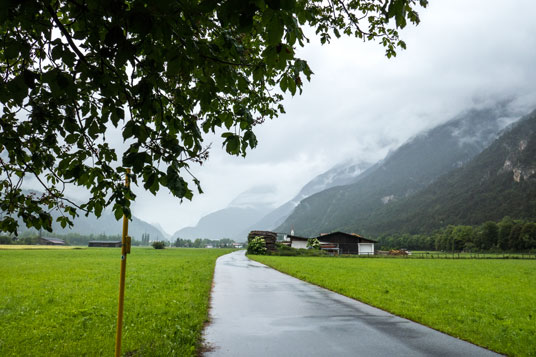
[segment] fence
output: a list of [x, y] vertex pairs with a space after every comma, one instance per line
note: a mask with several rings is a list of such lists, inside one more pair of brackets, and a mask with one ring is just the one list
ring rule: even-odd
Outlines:
[[359, 257], [382, 258], [391, 258], [414, 259], [513, 259], [536, 260], [536, 253], [469, 253], [465, 252], [461, 253], [435, 252], [408, 252], [408, 255], [397, 255], [381, 254], [359, 255]]

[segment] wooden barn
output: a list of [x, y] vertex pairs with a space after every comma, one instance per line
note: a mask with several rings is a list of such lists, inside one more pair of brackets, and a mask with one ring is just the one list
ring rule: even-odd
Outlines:
[[47, 237], [39, 237], [39, 239], [38, 241], [40, 245], [58, 245], [58, 246], [62, 245], [66, 245], [65, 241], [61, 239], [57, 238]]
[[89, 241], [88, 243], [88, 247], [121, 247], [121, 241]]
[[[312, 238], [317, 238], [321, 244], [321, 248], [328, 250], [335, 251], [339, 254], [349, 254], [370, 255], [374, 255], [374, 244], [377, 241], [365, 238], [357, 234], [350, 234], [342, 232], [334, 232], [327, 234], [322, 234], [319, 236]], [[291, 245], [293, 248], [304, 249], [307, 247], [308, 238], [289, 235], [288, 237], [291, 241]]]

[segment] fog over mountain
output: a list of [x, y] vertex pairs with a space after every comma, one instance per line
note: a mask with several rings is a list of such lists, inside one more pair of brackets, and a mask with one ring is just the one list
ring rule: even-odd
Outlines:
[[[79, 216], [73, 219], [73, 227], [68, 227], [62, 228], [60, 224], [54, 220], [59, 216], [59, 211], [53, 210], [51, 214], [53, 218], [52, 229], [55, 234], [62, 234], [75, 233], [86, 236], [93, 235], [122, 235], [122, 222], [116, 220], [114, 214], [109, 210], [104, 210], [99, 218], [93, 215], [85, 216], [84, 213], [79, 211]], [[160, 227], [151, 224], [135, 216], [134, 215], [129, 223], [129, 235], [136, 240], [141, 240], [142, 234], [150, 234], [150, 240], [163, 240], [169, 237], [166, 233], [162, 231]], [[20, 227], [20, 231], [23, 232], [27, 230], [21, 220], [19, 220]]]
[[499, 103], [495, 106], [466, 111], [444, 124], [416, 136], [360, 175], [358, 180], [354, 183], [325, 190], [302, 200], [293, 212], [277, 230], [287, 233], [292, 228], [300, 235], [315, 235], [348, 227], [359, 228], [359, 222], [366, 221], [367, 217], [387, 204], [409, 197], [432, 183], [440, 176], [454, 169], [462, 166], [482, 151], [495, 140], [502, 129], [520, 117], [519, 111], [509, 103]]
[[372, 164], [366, 162], [354, 163], [345, 162], [337, 165], [333, 168], [315, 177], [304, 186], [297, 195], [290, 200], [269, 213], [255, 223], [249, 226], [247, 230], [272, 230], [279, 226], [292, 212], [299, 203], [304, 199], [316, 193], [332, 187], [344, 185], [355, 182], [360, 179], [360, 174]]
[[[422, 22], [418, 27], [409, 26], [399, 32], [408, 49], [400, 52], [388, 60], [380, 43], [346, 38], [333, 39], [329, 45], [322, 46], [318, 37], [312, 32], [306, 34], [310, 41], [305, 48], [296, 48], [297, 55], [307, 60], [314, 74], [310, 82], [304, 82], [303, 95], [284, 96], [285, 113], [254, 128], [259, 144], [244, 157], [229, 156], [222, 149], [221, 132], [206, 134], [204, 144], [211, 147], [209, 159], [201, 165], [191, 164], [190, 171], [201, 183], [204, 194], [195, 195], [192, 201], [180, 201], [164, 189], [155, 196], [134, 184], [133, 189], [138, 198], [132, 204], [132, 213], [147, 222], [157, 222], [168, 232], [195, 226], [203, 216], [226, 208], [241, 193], [255, 187], [271, 186], [274, 190], [269, 194], [268, 209], [251, 218], [249, 226], [269, 227], [287, 215], [301, 197], [297, 193], [314, 178], [349, 160], [355, 163], [367, 162], [374, 163], [392, 153], [410, 138], [444, 123], [459, 113], [474, 108], [484, 108], [504, 100], [512, 100], [518, 109], [528, 112], [536, 102], [536, 48], [533, 44], [536, 37], [536, 2], [532, 0], [434, 0], [418, 14]], [[124, 122], [106, 134], [106, 142], [116, 149], [120, 158], [127, 145], [120, 134]], [[67, 195], [81, 201], [88, 198], [85, 188], [69, 188]], [[27, 179], [24, 189], [40, 189], [37, 180]], [[463, 140], [473, 140], [460, 129]], [[383, 196], [387, 201], [392, 193]], [[282, 211], [272, 211], [280, 206]]]
[[305, 49], [297, 49], [299, 56], [307, 59], [314, 73], [311, 81], [304, 84], [303, 95], [285, 98], [286, 113], [277, 119], [267, 121], [255, 129], [260, 144], [244, 158], [230, 156], [221, 151], [220, 133], [207, 137], [206, 144], [213, 143], [209, 160], [200, 167], [192, 166], [192, 171], [201, 182], [204, 193], [181, 203], [163, 191], [155, 197], [137, 188], [138, 201], [133, 206], [133, 213], [150, 222], [159, 221], [168, 232], [174, 232], [182, 227], [195, 225], [202, 216], [226, 207], [240, 193], [252, 187], [266, 185], [275, 185], [274, 200], [278, 206], [292, 199], [307, 182], [341, 162], [353, 158], [367, 162], [376, 162], [418, 133], [441, 124], [463, 111], [473, 107], [481, 107], [511, 97], [528, 110], [535, 104], [536, 62], [536, 46], [532, 45], [536, 36], [536, 3], [532, 0], [434, 0], [420, 13], [421, 23], [418, 27], [409, 27], [400, 32], [407, 45], [407, 50], [398, 52], [396, 58], [386, 59], [382, 46], [374, 42], [366, 43], [353, 39], [334, 39], [329, 45], [321, 46], [314, 33], [307, 34], [311, 41]]
[[459, 225], [479, 225], [489, 220], [498, 221], [506, 217], [534, 220], [536, 215], [536, 110], [503, 131], [501, 136], [481, 153], [461, 167], [450, 171], [416, 194], [396, 202], [390, 202], [383, 207], [367, 216], [347, 223], [344, 228], [350, 230], [355, 230], [376, 235], [398, 233], [430, 233], [432, 230], [442, 228], [450, 224]]
[[179, 238], [186, 239], [206, 238], [213, 239], [229, 238], [240, 241], [244, 241], [243, 232], [246, 225], [250, 222], [258, 220], [273, 208], [272, 202], [273, 190], [274, 188], [267, 185], [252, 188], [242, 193], [232, 200], [230, 204], [225, 208], [210, 213], [202, 217], [195, 226], [183, 228], [175, 232], [172, 236], [173, 239]]
[[338, 165], [308, 182], [293, 199], [274, 209], [273, 200], [275, 187], [267, 185], [255, 187], [240, 194], [225, 208], [203, 216], [195, 227], [186, 227], [174, 233], [173, 237], [192, 239], [201, 238], [217, 239], [224, 238], [230, 238], [240, 241], [245, 241], [250, 230], [267, 230], [274, 229], [289, 215], [302, 199], [328, 188], [353, 182], [358, 178], [360, 173], [371, 165], [367, 163], [360, 163], [354, 164], [347, 162]]

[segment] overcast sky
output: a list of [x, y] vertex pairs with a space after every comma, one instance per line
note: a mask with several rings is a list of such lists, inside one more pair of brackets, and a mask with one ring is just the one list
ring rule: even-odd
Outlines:
[[164, 190], [156, 196], [136, 190], [138, 198], [133, 208], [133, 214], [151, 223], [159, 223], [170, 234], [185, 226], [194, 225], [204, 215], [225, 207], [242, 192], [257, 187], [263, 187], [264, 198], [275, 205], [283, 203], [293, 197], [310, 179], [343, 161], [377, 161], [412, 136], [447, 120], [461, 111], [506, 98], [515, 98], [520, 110], [528, 111], [536, 102], [536, 20], [536, 1], [529, 0], [431, 0], [428, 8], [420, 12], [422, 23], [417, 27], [410, 27], [401, 33], [408, 46], [407, 51], [399, 51], [397, 58], [387, 59], [379, 43], [364, 43], [354, 39], [342, 39], [322, 47], [314, 36], [307, 47], [299, 51], [299, 55], [307, 60], [315, 73], [310, 83], [305, 83], [303, 95], [285, 99], [286, 114], [257, 127], [258, 147], [245, 158], [230, 156], [223, 152], [219, 138], [210, 138], [206, 143], [214, 142], [208, 162], [194, 170], [201, 183], [205, 193], [181, 203]]

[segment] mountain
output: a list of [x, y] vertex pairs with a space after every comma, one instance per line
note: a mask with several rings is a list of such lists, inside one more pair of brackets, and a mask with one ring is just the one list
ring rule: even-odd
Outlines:
[[158, 229], [165, 239], [170, 239], [171, 237], [171, 235], [165, 231], [165, 230], [160, 223], [156, 222], [151, 222], [150, 224], [156, 228]]
[[473, 109], [461, 114], [446, 123], [421, 134], [410, 140], [385, 158], [362, 173], [352, 184], [330, 188], [315, 194], [301, 201], [289, 217], [276, 230], [282, 232], [289, 232], [292, 226], [297, 234], [306, 236], [329, 232], [350, 227], [356, 231], [365, 234], [360, 228], [360, 224], [366, 221], [375, 211], [380, 210], [387, 204], [405, 199], [428, 186], [445, 173], [462, 166], [481, 152], [494, 140], [502, 129], [517, 118], [503, 104], [493, 108]]
[[[122, 231], [122, 220], [117, 221], [113, 213], [105, 209], [99, 218], [93, 215], [86, 216], [82, 213], [73, 220], [73, 227], [62, 228], [60, 224], [54, 220], [60, 215], [55, 211], [50, 212], [53, 218], [52, 228], [54, 233], [60, 234], [77, 233], [83, 235], [98, 235], [102, 234], [109, 235], [121, 235]], [[140, 240], [143, 233], [148, 233], [151, 240], [164, 240], [166, 237], [158, 228], [134, 216], [129, 223], [129, 234], [133, 239]], [[24, 232], [24, 223], [20, 219], [19, 225]]]
[[317, 192], [330, 187], [347, 184], [354, 181], [364, 169], [371, 165], [367, 163], [362, 162], [358, 163], [346, 163], [340, 164], [319, 175], [307, 183], [293, 199], [274, 209], [271, 200], [274, 195], [274, 187], [264, 186], [255, 187], [240, 194], [225, 208], [202, 217], [195, 227], [186, 227], [174, 233], [173, 238], [179, 237], [188, 239], [205, 238], [214, 239], [229, 238], [239, 241], [245, 241], [249, 232], [253, 230], [270, 230], [282, 223], [287, 216], [291, 214], [301, 200]]
[[202, 217], [196, 226], [183, 228], [173, 234], [173, 239], [179, 238], [186, 239], [206, 238], [215, 240], [225, 238], [230, 238], [237, 241], [244, 241], [248, 235], [242, 235], [244, 228], [244, 223], [257, 220], [265, 214], [269, 208], [263, 207], [256, 208], [254, 207], [228, 207]]
[[367, 162], [360, 162], [358, 163], [345, 163], [339, 164], [327, 171], [315, 177], [304, 186], [295, 197], [275, 209], [263, 217], [254, 224], [248, 227], [245, 231], [258, 230], [272, 230], [282, 224], [286, 218], [290, 215], [299, 203], [304, 199], [316, 193], [332, 187], [346, 185], [355, 182], [361, 177], [360, 174], [372, 165]]
[[[87, 235], [93, 234], [96, 235], [100, 234], [113, 235], [121, 235], [122, 231], [122, 221], [117, 221], [113, 213], [104, 210], [102, 214], [98, 219], [93, 215], [86, 217], [82, 214], [73, 221], [74, 225], [72, 229], [67, 228], [63, 229], [61, 227], [57, 222], [54, 222], [52, 227], [54, 232], [59, 234], [76, 233]], [[141, 240], [142, 234], [147, 233], [149, 234], [151, 240], [163, 240], [166, 238], [160, 230], [152, 225], [134, 216], [133, 217], [128, 226], [129, 236], [137, 240]]]
[[348, 225], [347, 229], [366, 231], [375, 234], [400, 232], [423, 233], [451, 224], [477, 225], [489, 220], [497, 221], [505, 217], [532, 219], [536, 218], [536, 110], [507, 130], [484, 151], [462, 167], [446, 174], [420, 192], [404, 200], [387, 205], [361, 222], [357, 220]]
[[230, 238], [237, 241], [244, 241], [247, 237], [246, 227], [249, 223], [257, 221], [273, 208], [270, 201], [273, 196], [273, 192], [274, 188], [270, 186], [257, 186], [240, 194], [225, 208], [211, 213], [202, 217], [199, 221], [196, 226], [183, 228], [177, 231], [172, 235], [172, 239], [180, 238], [185, 239], [193, 239], [200, 238], [215, 239]]

